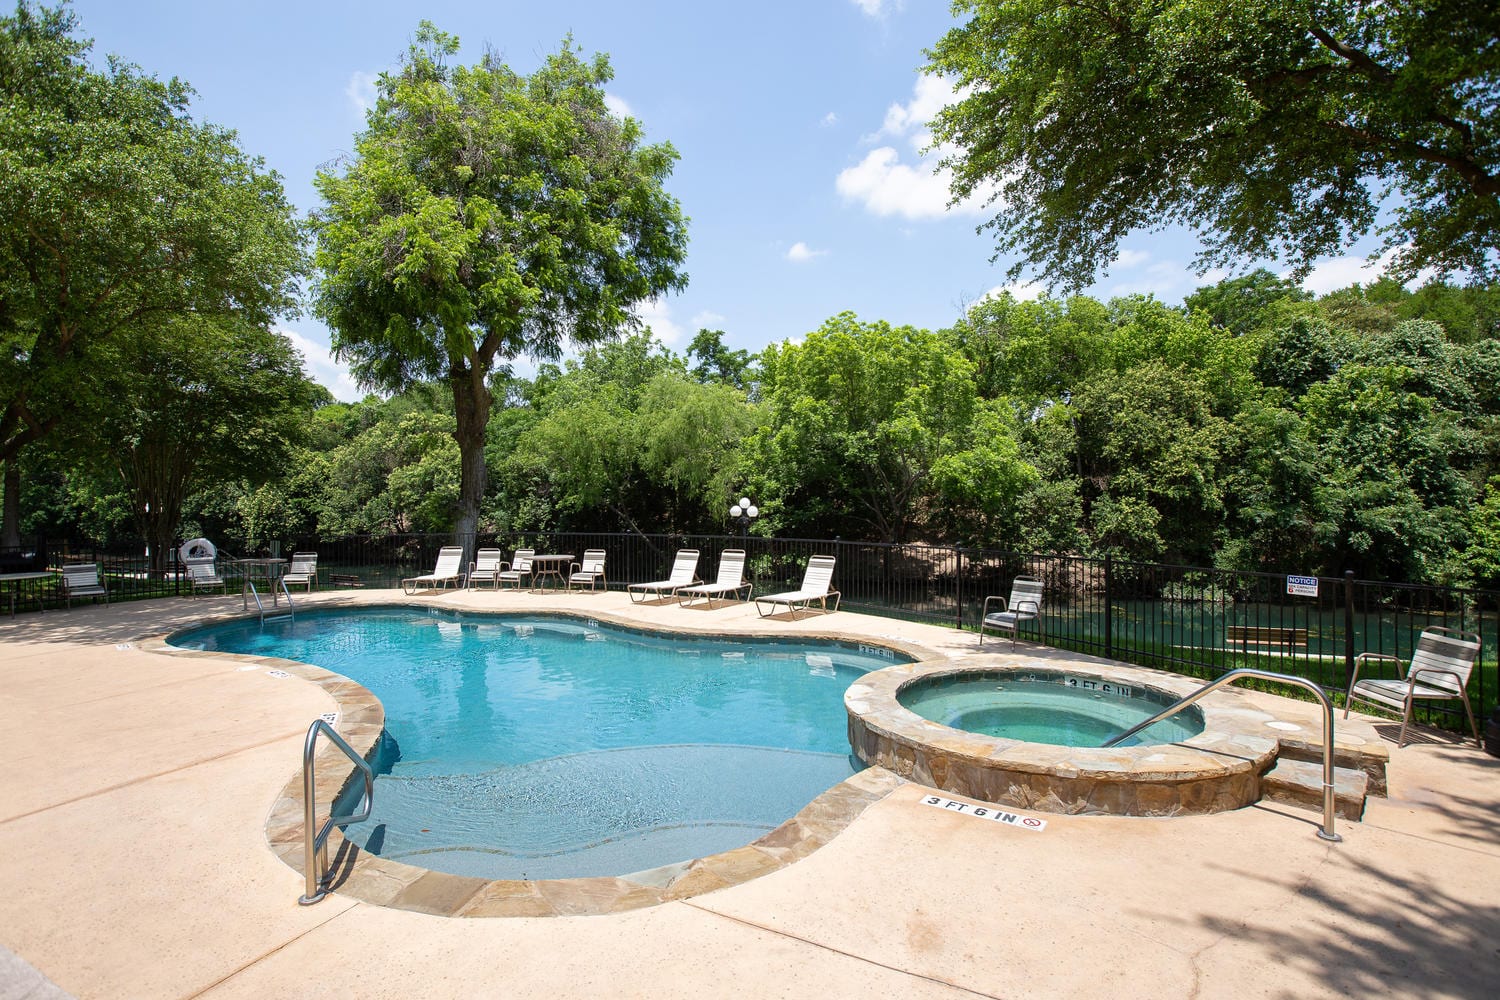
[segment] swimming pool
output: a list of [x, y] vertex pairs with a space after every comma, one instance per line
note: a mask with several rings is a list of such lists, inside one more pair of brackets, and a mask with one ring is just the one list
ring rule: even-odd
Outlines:
[[178, 634], [171, 643], [184, 648], [280, 657], [313, 663], [359, 682], [380, 698], [386, 712], [373, 817], [345, 833], [372, 854], [435, 870], [492, 879], [534, 879], [626, 874], [712, 854], [753, 841], [862, 766], [849, 752], [842, 693], [854, 679], [907, 658], [874, 646], [817, 640], [721, 639], [658, 635], [568, 617], [482, 615], [407, 606], [303, 613], [294, 620], [236, 622]]

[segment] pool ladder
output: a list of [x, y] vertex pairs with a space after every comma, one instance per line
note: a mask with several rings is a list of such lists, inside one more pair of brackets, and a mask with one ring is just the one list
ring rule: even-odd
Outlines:
[[[310, 725], [305, 741], [303, 759], [305, 893], [297, 901], [304, 906], [314, 904], [329, 894], [332, 873], [327, 870], [326, 847], [327, 839], [334, 826], [362, 822], [370, 817], [373, 806], [373, 770], [332, 727], [325, 719], [319, 718]], [[323, 732], [356, 766], [363, 780], [363, 808], [354, 813], [340, 816], [332, 813], [316, 833], [315, 757], [318, 735]]]
[[1343, 838], [1334, 830], [1336, 795], [1334, 780], [1334, 723], [1333, 706], [1326, 693], [1317, 684], [1300, 677], [1253, 668], [1240, 668], [1232, 670], [1142, 722], [1126, 730], [1103, 744], [1104, 748], [1112, 747], [1152, 725], [1178, 713], [1213, 691], [1247, 677], [1253, 677], [1303, 687], [1315, 695], [1323, 710], [1323, 825], [1316, 833], [1321, 839], [1339, 843]]
[[[253, 581], [246, 579], [246, 586], [250, 595], [256, 603], [260, 619], [262, 623], [268, 620], [290, 619], [294, 617], [294, 608], [291, 595], [283, 579], [279, 578], [272, 584], [273, 592], [278, 586], [287, 603], [287, 610], [285, 614], [273, 614], [268, 617], [257, 589]], [[272, 611], [277, 610], [274, 601]]]

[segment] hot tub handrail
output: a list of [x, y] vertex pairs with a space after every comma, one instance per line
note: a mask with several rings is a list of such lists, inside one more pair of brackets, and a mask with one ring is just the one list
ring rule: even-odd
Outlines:
[[[325, 719], [319, 718], [310, 725], [305, 741], [303, 759], [305, 893], [297, 901], [303, 905], [310, 905], [319, 901], [330, 892], [325, 871], [327, 838], [334, 825], [362, 822], [370, 817], [373, 806], [373, 772], [370, 766], [332, 727]], [[322, 731], [358, 768], [364, 783], [363, 808], [360, 812], [342, 816], [330, 815], [316, 834], [315, 769], [314, 760], [318, 735]]]
[[1323, 825], [1317, 832], [1321, 839], [1339, 843], [1343, 838], [1335, 832], [1334, 739], [1334, 717], [1332, 704], [1326, 693], [1314, 683], [1301, 677], [1253, 668], [1239, 668], [1230, 671], [1151, 717], [1105, 742], [1103, 748], [1112, 747], [1143, 730], [1185, 709], [1213, 691], [1246, 677], [1252, 677], [1300, 686], [1314, 693], [1323, 708]]

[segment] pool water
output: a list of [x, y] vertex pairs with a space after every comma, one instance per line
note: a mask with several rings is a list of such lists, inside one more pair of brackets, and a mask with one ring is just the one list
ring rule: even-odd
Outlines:
[[[1033, 675], [974, 673], [959, 677], [935, 677], [902, 688], [897, 697], [900, 704], [923, 718], [954, 728], [989, 736], [1074, 747], [1097, 747], [1177, 700], [1171, 696], [1145, 689], [1127, 689], [1092, 679], [1050, 673]], [[1202, 712], [1191, 706], [1124, 741], [1121, 746], [1176, 743], [1203, 732]]]
[[524, 879], [626, 874], [724, 851], [755, 840], [862, 765], [849, 754], [842, 692], [856, 676], [902, 660], [888, 651], [833, 642], [707, 639], [655, 635], [564, 617], [472, 615], [432, 609], [382, 608], [300, 614], [295, 620], [238, 622], [179, 634], [175, 646], [294, 659], [315, 664], [358, 681], [382, 701], [386, 714], [372, 817], [345, 833], [371, 853], [454, 874]]

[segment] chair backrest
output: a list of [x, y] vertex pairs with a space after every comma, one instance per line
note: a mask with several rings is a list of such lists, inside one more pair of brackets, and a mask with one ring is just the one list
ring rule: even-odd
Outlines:
[[822, 594], [827, 594], [830, 589], [836, 558], [831, 556], [814, 556], [809, 559], [800, 590], [805, 593]]
[[446, 546], [440, 549], [433, 575], [439, 577], [456, 576], [460, 574], [460, 567], [463, 551], [462, 547], [456, 546]]
[[1476, 633], [1440, 627], [1431, 627], [1420, 633], [1407, 676], [1420, 671], [1445, 671], [1441, 673], [1422, 673], [1418, 679], [1424, 684], [1459, 693], [1466, 687], [1471, 672], [1480, 650], [1480, 636]]
[[213, 558], [189, 558], [184, 563], [190, 580], [209, 581], [218, 579]]
[[579, 567], [579, 572], [595, 574], [603, 572], [606, 554], [605, 550], [599, 549], [590, 549], [585, 551]]
[[502, 560], [503, 554], [502, 550], [498, 548], [481, 548], [476, 551], [474, 566], [474, 573], [493, 573], [497, 571]]
[[682, 549], [677, 552], [669, 577], [669, 583], [673, 585], [681, 585], [690, 584], [696, 576], [696, 570], [699, 557], [699, 549]]
[[99, 586], [98, 568], [96, 563], [82, 564], [64, 565], [61, 569], [62, 579], [66, 589], [73, 590], [84, 587]]
[[289, 573], [295, 575], [310, 575], [316, 572], [317, 552], [294, 552], [291, 558]]
[[737, 586], [743, 584], [744, 568], [746, 554], [744, 550], [728, 549], [723, 552], [720, 559], [716, 584], [722, 586]]
[[1007, 608], [1010, 612], [1028, 612], [1039, 613], [1043, 602], [1043, 582], [1035, 577], [1019, 576], [1014, 580]]
[[513, 560], [511, 564], [511, 571], [521, 573], [529, 573], [531, 570], [533, 557], [535, 553], [533, 549], [517, 549]]

